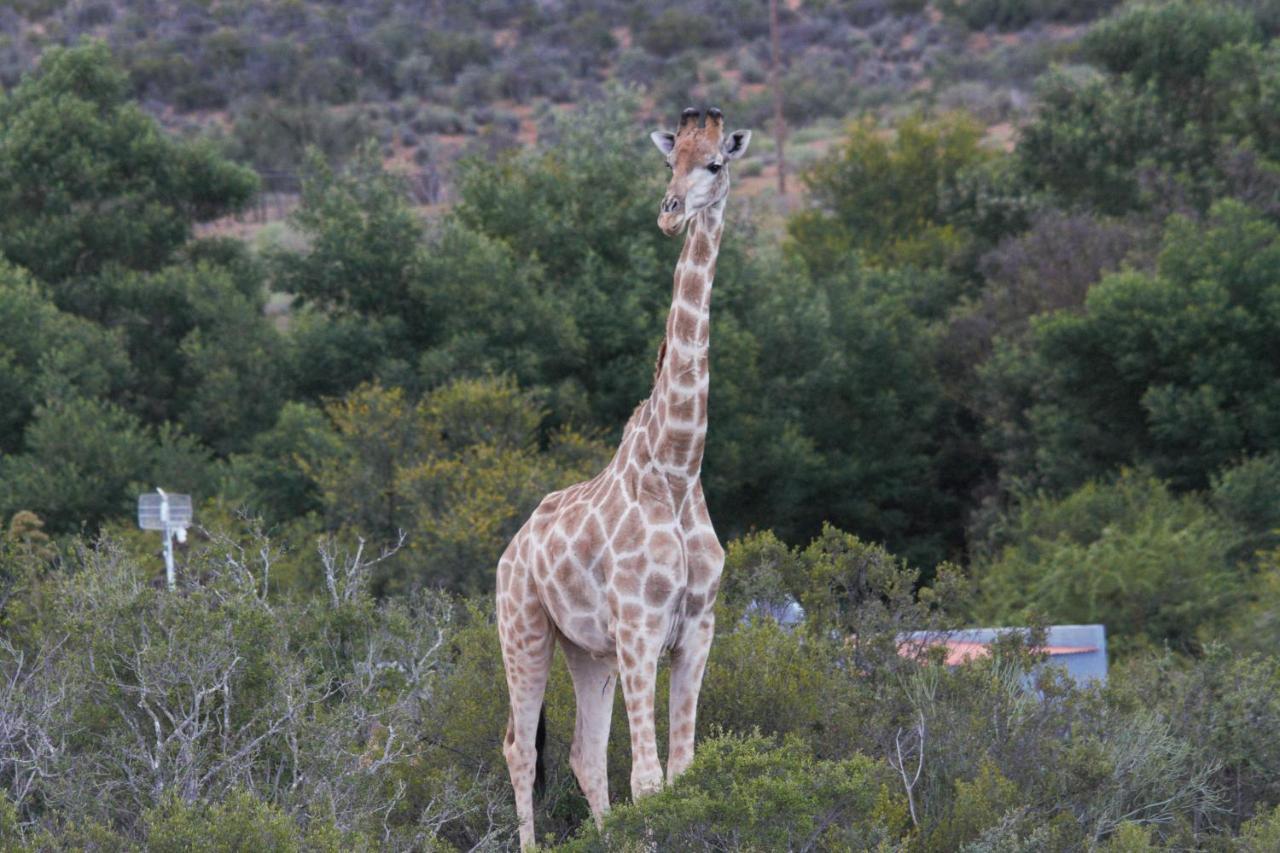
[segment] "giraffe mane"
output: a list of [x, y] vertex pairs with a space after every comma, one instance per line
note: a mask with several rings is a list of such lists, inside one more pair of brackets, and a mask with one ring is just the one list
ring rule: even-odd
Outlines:
[[667, 341], [665, 335], [659, 347], [655, 365], [653, 381], [656, 384], [661, 373], [665, 359], [667, 348]]

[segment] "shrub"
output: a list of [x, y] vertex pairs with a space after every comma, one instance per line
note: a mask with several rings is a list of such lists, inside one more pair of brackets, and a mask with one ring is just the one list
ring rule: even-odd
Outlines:
[[1148, 642], [1192, 649], [1237, 603], [1241, 587], [1230, 560], [1239, 538], [1235, 529], [1194, 497], [1175, 497], [1164, 483], [1140, 472], [1125, 472], [1112, 484], [1092, 482], [1059, 500], [1039, 496], [1025, 502], [1011, 513], [998, 533], [999, 549], [975, 561], [974, 572], [981, 590], [980, 617], [990, 620], [1022, 620], [1034, 613], [1059, 623], [1100, 622], [1106, 624], [1118, 650]]
[[968, 116], [953, 114], [932, 123], [916, 116], [900, 123], [890, 138], [868, 120], [852, 125], [845, 143], [806, 174], [805, 183], [816, 203], [814, 210], [796, 214], [787, 225], [792, 244], [814, 273], [823, 274], [839, 268], [850, 253], [856, 250], [883, 264], [943, 265], [957, 260], [968, 249], [968, 235], [958, 232], [941, 216], [946, 189], [963, 169], [992, 156], [980, 147], [981, 129]]
[[1241, 556], [1248, 557], [1260, 550], [1273, 548], [1280, 543], [1280, 453], [1273, 452], [1244, 460], [1213, 478], [1211, 500], [1214, 507], [1223, 517], [1238, 525], [1245, 533]]
[[222, 802], [207, 804], [189, 804], [172, 795], [142, 815], [146, 849], [160, 853], [181, 853], [195, 849], [218, 853], [232, 853], [249, 849], [297, 852], [303, 850], [333, 853], [344, 850], [371, 849], [365, 839], [346, 836], [324, 820], [313, 820], [304, 836], [297, 823], [279, 809], [242, 791], [230, 793]]
[[567, 430], [554, 435], [543, 453], [538, 447], [538, 431], [544, 414], [531, 396], [506, 379], [460, 380], [436, 390], [411, 407], [399, 390], [365, 386], [329, 408], [340, 449], [318, 460], [311, 473], [324, 496], [328, 516], [334, 523], [372, 535], [380, 542], [394, 540], [398, 531], [408, 532], [408, 558], [379, 580], [381, 590], [404, 590], [422, 584], [471, 592], [490, 589], [501, 552], [544, 494], [591, 477], [607, 460], [607, 449]]
[[190, 237], [193, 225], [243, 208], [257, 188], [253, 173], [224, 159], [209, 143], [179, 142], [164, 135], [157, 122], [128, 99], [128, 81], [104, 44], [95, 42], [68, 49], [52, 48], [43, 55], [39, 69], [0, 97], [0, 206], [0, 253], [50, 284], [73, 278], [81, 280], [108, 266], [146, 270], [163, 266]]
[[420, 755], [420, 716], [434, 705], [452, 616], [448, 602], [427, 596], [376, 605], [367, 593], [372, 560], [329, 543], [322, 548], [318, 573], [325, 594], [297, 603], [269, 600], [267, 589], [277, 549], [262, 539], [242, 543], [218, 534], [180, 559], [181, 592], [171, 595], [146, 581], [150, 571], [117, 544], [74, 545], [65, 561], [74, 569], [50, 575], [36, 601], [38, 620], [24, 622], [0, 644], [0, 664], [9, 715], [0, 729], [0, 774], [23, 818], [54, 830], [93, 823], [150, 848], [183, 847], [195, 836], [239, 850], [252, 839], [336, 850], [360, 841], [332, 830], [374, 831], [390, 847], [414, 847], [413, 838], [450, 822], [465, 794], [441, 786], [416, 811], [401, 811], [405, 792], [393, 770], [413, 764]]
[[799, 741], [785, 740], [780, 744], [757, 735], [726, 735], [702, 742], [691, 766], [675, 785], [637, 803], [612, 810], [600, 831], [588, 830], [582, 838], [563, 846], [566, 851], [619, 850], [641, 838], [661, 849], [711, 848], [756, 851], [817, 847], [821, 849], [874, 850], [901, 840], [907, 826], [903, 798], [892, 791], [893, 778], [888, 766], [859, 755], [840, 761], [815, 761]]
[[1243, 853], [1264, 853], [1280, 848], [1280, 804], [1270, 812], [1258, 815], [1244, 824], [1236, 848]]
[[661, 57], [669, 57], [693, 48], [717, 46], [719, 27], [709, 18], [698, 12], [677, 7], [670, 7], [653, 17], [644, 29], [638, 33], [638, 41], [648, 51]]
[[1219, 798], [1218, 807], [1225, 811], [1225, 819], [1233, 829], [1254, 816], [1261, 817], [1280, 800], [1280, 744], [1275, 733], [1280, 730], [1280, 664], [1270, 654], [1272, 645], [1262, 645], [1264, 654], [1245, 654], [1222, 643], [1212, 643], [1198, 659], [1184, 659], [1167, 652], [1127, 661], [1113, 672], [1109, 688], [1111, 707], [1152, 715], [1174, 736], [1197, 748]]
[[1220, 47], [1259, 38], [1256, 25], [1249, 14], [1226, 4], [1207, 4], [1182, 0], [1157, 3], [1138, 3], [1125, 6], [1090, 30], [1083, 43], [1086, 56], [1113, 74], [1126, 75], [1138, 86], [1153, 82], [1164, 97], [1175, 98], [1195, 94], [1194, 87], [1206, 78], [1214, 51]]

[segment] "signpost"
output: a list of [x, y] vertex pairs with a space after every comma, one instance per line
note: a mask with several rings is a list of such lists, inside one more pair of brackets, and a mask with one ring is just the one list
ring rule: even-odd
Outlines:
[[192, 498], [188, 495], [170, 494], [157, 487], [156, 493], [140, 494], [138, 502], [138, 522], [141, 529], [162, 531], [164, 536], [164, 551], [167, 587], [171, 591], [175, 590], [176, 580], [173, 550], [173, 540], [175, 535], [181, 543], [186, 541], [186, 531], [193, 521]]

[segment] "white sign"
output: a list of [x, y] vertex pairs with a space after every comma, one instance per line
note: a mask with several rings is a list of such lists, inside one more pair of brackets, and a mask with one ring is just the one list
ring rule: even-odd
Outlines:
[[156, 492], [140, 495], [138, 502], [138, 522], [141, 529], [148, 530], [165, 530], [166, 521], [164, 517], [165, 501], [167, 497], [168, 509], [168, 524], [170, 528], [190, 526], [193, 519], [193, 508], [191, 495], [172, 494]]
[[172, 592], [176, 587], [176, 575], [173, 551], [173, 540], [175, 536], [181, 541], [186, 540], [186, 528], [191, 525], [193, 518], [192, 501], [190, 495], [169, 494], [160, 489], [155, 492], [141, 495], [138, 502], [138, 525], [145, 530], [158, 530], [163, 532], [167, 587]]

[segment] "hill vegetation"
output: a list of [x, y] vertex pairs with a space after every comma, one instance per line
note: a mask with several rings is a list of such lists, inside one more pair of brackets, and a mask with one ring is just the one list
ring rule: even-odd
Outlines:
[[[0, 788], [0, 846], [18, 849], [501, 849], [514, 843], [500, 737], [507, 710], [490, 600], [496, 557], [542, 494], [597, 471], [650, 383], [678, 247], [652, 224], [664, 177], [645, 132], [689, 103], [720, 103], [732, 123], [771, 129], [765, 3], [579, 3], [67, 2], [25, 0], [0, 11]], [[860, 1], [783, 4], [784, 89], [801, 194], [781, 200], [768, 189], [777, 157], [765, 134], [742, 167], [717, 273], [706, 493], [729, 558], [699, 723], [700, 755], [684, 781], [593, 826], [566, 764], [574, 709], [567, 674], [558, 663], [548, 698], [550, 774], [538, 824], [567, 849], [658, 849], [1275, 850], [1280, 837], [1280, 193], [1280, 7], [1271, 2]], [[898, 632], [964, 625], [1106, 622], [1114, 651], [1109, 685], [1078, 685], [1039, 667], [1034, 639], [1007, 638], [990, 658], [956, 669], [898, 655]], [[131, 529], [135, 497], [157, 485], [196, 496], [200, 528], [180, 555], [180, 591], [163, 591], [154, 537]], [[625, 714], [615, 713], [611, 790], [627, 790]], [[758, 605], [794, 600], [806, 620], [784, 630]]]

